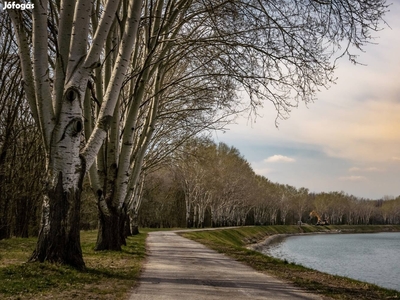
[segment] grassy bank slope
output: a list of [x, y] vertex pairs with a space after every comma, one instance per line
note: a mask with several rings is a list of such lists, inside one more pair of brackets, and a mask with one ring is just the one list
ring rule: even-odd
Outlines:
[[87, 269], [84, 273], [65, 266], [42, 263], [26, 263], [36, 244], [36, 238], [25, 239], [17, 238], [0, 241], [0, 299], [127, 299], [130, 291], [138, 278], [142, 262], [145, 256], [145, 242], [146, 234], [142, 233], [134, 237], [128, 237], [127, 246], [124, 246], [122, 252], [102, 251], [97, 253], [93, 250], [97, 235], [97, 231], [81, 232], [82, 250]]
[[188, 232], [181, 234], [184, 236], [202, 243], [211, 248], [228, 255], [251, 266], [259, 271], [266, 272], [284, 280], [291, 282], [300, 287], [336, 299], [396, 299], [400, 298], [400, 292], [393, 291], [381, 288], [374, 285], [342, 277], [326, 274], [260, 254], [255, 251], [247, 249], [246, 245], [258, 242], [274, 234], [289, 234], [336, 231], [357, 233], [368, 232], [395, 231], [400, 231], [400, 226], [300, 226], [267, 226], [263, 227], [243, 227], [232, 229], [225, 229], [213, 231]]

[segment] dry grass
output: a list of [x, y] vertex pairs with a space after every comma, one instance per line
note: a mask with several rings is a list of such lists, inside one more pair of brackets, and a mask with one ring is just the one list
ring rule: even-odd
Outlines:
[[124, 299], [128, 298], [132, 288], [137, 282], [145, 255], [145, 239], [148, 234], [142, 233], [133, 237], [129, 237], [126, 245], [121, 252], [109, 251], [97, 252], [93, 250], [97, 232], [91, 231], [81, 233], [81, 242], [84, 259], [87, 267], [85, 271], [78, 271], [70, 267], [45, 263], [26, 263], [36, 244], [36, 239], [12, 239], [0, 241], [0, 299]]

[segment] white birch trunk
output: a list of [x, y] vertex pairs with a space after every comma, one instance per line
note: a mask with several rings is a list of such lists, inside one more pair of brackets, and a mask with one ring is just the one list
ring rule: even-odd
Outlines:
[[[91, 166], [105, 136], [100, 134], [100, 140], [89, 139], [86, 150], [82, 155], [80, 154], [81, 132], [84, 126], [82, 109], [86, 92], [88, 79], [93, 69], [98, 66], [99, 59], [118, 7], [121, 1], [108, 1], [92, 41], [88, 40], [93, 0], [60, 1], [60, 18], [58, 26], [57, 57], [55, 61], [53, 92], [50, 86], [48, 59], [48, 31], [47, 27], [48, 1], [42, 0], [32, 12], [33, 27], [32, 40], [32, 52], [29, 46], [21, 12], [17, 11], [9, 11], [16, 31], [24, 79], [26, 83], [27, 96], [35, 119], [41, 130], [47, 158], [47, 183], [44, 192], [42, 222], [37, 246], [31, 260], [45, 260], [69, 264], [79, 268], [85, 268], [80, 247], [79, 224], [81, 184], [87, 167]], [[142, 0], [130, 5], [128, 24], [126, 28], [125, 39], [121, 45], [117, 62], [113, 70], [112, 81], [107, 97], [108, 105], [104, 102], [105, 112], [93, 133], [102, 132], [107, 125], [107, 115], [112, 115], [130, 55], [130, 51], [136, 38]], [[92, 42], [88, 54], [87, 45]], [[93, 129], [86, 126], [89, 132]]]

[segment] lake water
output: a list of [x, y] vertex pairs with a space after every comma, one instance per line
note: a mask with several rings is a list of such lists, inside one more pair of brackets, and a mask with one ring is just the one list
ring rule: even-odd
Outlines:
[[390, 289], [400, 290], [400, 233], [375, 233], [371, 234], [325, 234], [294, 236], [286, 238], [282, 242], [273, 244], [265, 247], [262, 251], [265, 254], [292, 262], [323, 272], [347, 277], [375, 284]]

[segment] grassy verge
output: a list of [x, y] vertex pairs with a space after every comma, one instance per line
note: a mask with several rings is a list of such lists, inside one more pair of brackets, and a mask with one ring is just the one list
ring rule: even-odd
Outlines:
[[26, 263], [36, 244], [36, 238], [24, 239], [16, 238], [0, 241], [0, 299], [127, 299], [132, 288], [138, 279], [142, 263], [145, 257], [145, 244], [146, 232], [127, 239], [127, 246], [124, 246], [122, 252], [105, 251], [97, 252], [93, 250], [97, 235], [97, 231], [81, 232], [81, 242], [83, 254], [87, 269], [81, 272], [66, 266], [43, 263]]
[[312, 292], [317, 293], [336, 299], [396, 299], [400, 298], [400, 292], [381, 288], [375, 285], [362, 282], [338, 276], [335, 276], [320, 272], [263, 255], [258, 252], [247, 249], [246, 245], [262, 240], [271, 235], [278, 234], [294, 234], [298, 233], [332, 231], [339, 230], [342, 232], [369, 232], [392, 231], [400, 231], [400, 226], [325, 226], [321, 227], [311, 226], [303, 226], [300, 228], [296, 226], [268, 226], [264, 227], [243, 227], [235, 229], [225, 229], [213, 231], [186, 232], [181, 234], [184, 236], [202, 243], [211, 248], [220, 252], [228, 255], [239, 261], [243, 262], [260, 271], [268, 273]]

